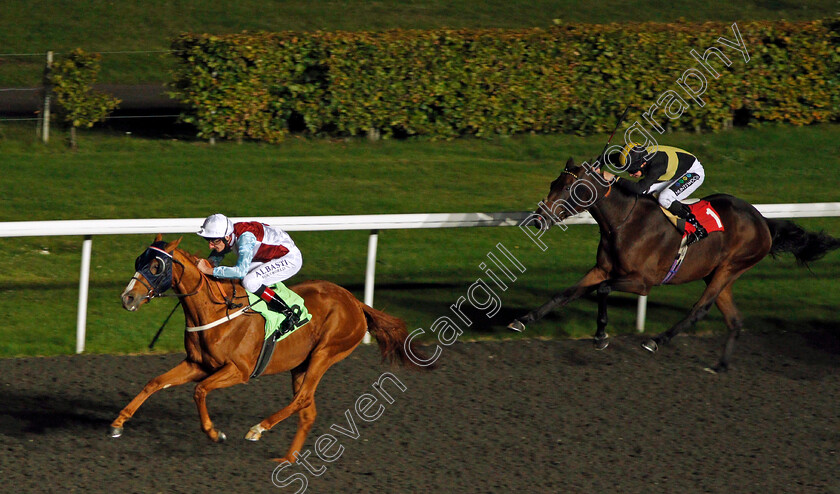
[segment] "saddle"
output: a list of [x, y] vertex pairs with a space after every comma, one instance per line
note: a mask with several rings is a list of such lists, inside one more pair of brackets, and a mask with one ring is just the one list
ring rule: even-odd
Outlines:
[[285, 316], [269, 309], [264, 301], [252, 293], [248, 293], [251, 309], [261, 314], [266, 320], [264, 341], [255, 368], [250, 377], [255, 378], [262, 374], [273, 356], [276, 343], [292, 334], [296, 330], [311, 321], [311, 316], [305, 306], [304, 301], [301, 297], [281, 283], [277, 283], [271, 287], [289, 306], [296, 316], [297, 324], [293, 326]]
[[[666, 217], [677, 230], [682, 234], [686, 234], [686, 221], [676, 216], [665, 208], [660, 205], [660, 210], [664, 213]], [[681, 202], [691, 208], [701, 200], [694, 198], [692, 199], [687, 199]]]
[[[660, 206], [660, 208], [671, 223], [675, 226], [682, 236], [681, 242], [673, 263], [664, 279], [660, 284], [665, 285], [675, 276], [682, 264], [687, 253], [688, 245], [688, 236], [696, 230], [695, 226], [689, 222], [674, 215], [664, 208]], [[708, 201], [695, 199], [689, 199], [681, 202], [690, 208], [692, 213], [703, 228], [709, 233], [716, 231], [725, 231], [719, 215]]]
[[[719, 231], [724, 231], [724, 227], [721, 221], [720, 216], [708, 201], [696, 199], [689, 199], [681, 202], [690, 208], [692, 213], [701, 225], [706, 229], [707, 233]], [[674, 215], [660, 206], [663, 213], [679, 232], [684, 235], [695, 231], [696, 229], [692, 224]]]

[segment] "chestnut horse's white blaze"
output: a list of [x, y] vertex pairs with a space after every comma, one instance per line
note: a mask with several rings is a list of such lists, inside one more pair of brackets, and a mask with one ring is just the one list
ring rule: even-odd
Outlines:
[[142, 275], [138, 272], [135, 272], [134, 275], [125, 288], [121, 295], [121, 300], [123, 301], [123, 305], [126, 310], [132, 311], [136, 311], [138, 308], [138, 306], [125, 306], [126, 295], [133, 290], [137, 282], [137, 278]]

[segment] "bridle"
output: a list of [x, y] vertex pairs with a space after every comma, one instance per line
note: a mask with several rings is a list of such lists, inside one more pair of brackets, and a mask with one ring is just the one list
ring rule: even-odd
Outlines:
[[[639, 195], [634, 193], [634, 201], [633, 205], [630, 209], [625, 217], [616, 225], [611, 228], [613, 234], [620, 229], [625, 224], [632, 214], [638, 202]], [[610, 183], [608, 187], [607, 192], [600, 197], [591, 205], [586, 209], [589, 209], [597, 206], [598, 202], [599, 202], [609, 196], [611, 192], [612, 183]], [[580, 177], [568, 171], [564, 170], [561, 174], [567, 174], [572, 175], [575, 179], [575, 181], [580, 180]], [[574, 185], [574, 181], [568, 186], [570, 187]]]
[[[197, 294], [201, 285], [193, 292], [186, 294], [165, 294], [173, 285], [173, 264], [177, 263], [182, 269], [182, 275], [186, 268], [181, 262], [174, 258], [172, 254], [166, 251], [164, 242], [155, 242], [136, 258], [135, 263], [136, 274], [131, 279], [137, 281], [146, 288], [147, 292], [143, 298], [150, 300], [154, 298], [175, 296], [181, 298]], [[151, 265], [154, 260], [158, 261], [161, 267], [157, 274], [151, 272]], [[180, 278], [176, 286], [180, 286]]]
[[[566, 186], [571, 189], [578, 180], [581, 178], [571, 172], [567, 170], [563, 170], [560, 175], [569, 175], [573, 177], [573, 182]], [[607, 192], [600, 197], [587, 208], [588, 209], [595, 206], [598, 202], [610, 195], [611, 191], [612, 184], [608, 185]], [[543, 205], [547, 203], [548, 198], [547, 197], [542, 201]], [[579, 211], [578, 214], [583, 211]], [[561, 221], [565, 219], [564, 217]]]
[[[182, 273], [174, 287], [179, 287], [186, 267], [170, 253], [165, 250], [165, 242], [155, 242], [135, 260], [135, 269], [139, 277], [135, 275], [131, 278], [143, 285], [148, 291], [142, 298], [149, 300], [154, 298], [169, 297], [186, 298], [198, 293], [206, 282], [207, 276], [202, 273], [197, 287], [191, 292], [182, 294], [165, 292], [173, 287], [173, 264], [181, 265]], [[220, 284], [218, 283], [222, 301], [214, 300], [211, 289], [209, 298], [212, 303], [226, 305], [228, 309], [232, 309], [244, 306], [233, 301], [237, 298], [236, 285], [231, 279], [232, 291], [230, 297], [226, 296]], [[156, 259], [161, 264], [162, 268], [158, 274], [151, 273], [150, 264]]]

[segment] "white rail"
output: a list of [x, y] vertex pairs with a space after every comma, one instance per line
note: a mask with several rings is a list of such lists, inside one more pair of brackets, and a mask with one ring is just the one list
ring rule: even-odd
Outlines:
[[[281, 226], [288, 231], [314, 231], [367, 230], [371, 232], [369, 239], [364, 296], [364, 303], [373, 305], [376, 251], [379, 230], [400, 229], [474, 227], [517, 226], [531, 214], [527, 212], [498, 212], [494, 213], [456, 213], [353, 215], [293, 217], [265, 217], [231, 218], [235, 221], [257, 221]], [[0, 237], [53, 236], [84, 235], [80, 275], [76, 351], [81, 354], [84, 350], [90, 261], [93, 235], [153, 234], [160, 233], [194, 233], [205, 218], [178, 218], [174, 219], [113, 219], [5, 222], [0, 223]], [[764, 204], [755, 206], [766, 218], [831, 217], [840, 216], [840, 202], [825, 203]], [[640, 297], [638, 306], [637, 329], [643, 331], [647, 297]], [[587, 212], [565, 220], [565, 224], [595, 224], [592, 218]]]

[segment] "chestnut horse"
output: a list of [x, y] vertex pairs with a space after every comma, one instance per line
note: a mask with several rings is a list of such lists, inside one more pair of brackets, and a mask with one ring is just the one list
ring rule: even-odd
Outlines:
[[[166, 244], [158, 234], [155, 242], [135, 262], [137, 272], [121, 295], [123, 307], [131, 312], [171, 288], [181, 298], [187, 329], [222, 322], [210, 329], [185, 333], [186, 358], [174, 368], [148, 382], [144, 388], [120, 413], [111, 426], [111, 437], [120, 437], [124, 424], [153, 393], [165, 388], [197, 381], [194, 398], [198, 408], [201, 429], [215, 442], [225, 441], [225, 435], [215, 427], [208, 414], [206, 398], [210, 391], [247, 382], [255, 368], [264, 340], [264, 318], [255, 312], [245, 311], [235, 317], [239, 304], [248, 305], [247, 294], [238, 282], [222, 283], [201, 273], [195, 265], [199, 258], [176, 248], [181, 239]], [[294, 462], [316, 417], [314, 394], [319, 381], [330, 366], [345, 358], [359, 345], [367, 330], [376, 338], [383, 357], [410, 367], [421, 368], [425, 357], [411, 346], [405, 347], [407, 335], [405, 322], [362, 303], [344, 288], [326, 281], [307, 281], [290, 288], [302, 297], [312, 317], [311, 321], [276, 343], [274, 354], [263, 375], [291, 371], [294, 398], [290, 404], [252, 427], [246, 435], [246, 440], [260, 440], [261, 434], [295, 413], [299, 414], [297, 432], [287, 453], [280, 461]]]
[[[526, 324], [539, 320], [556, 307], [560, 307], [596, 289], [598, 306], [597, 327], [594, 340], [597, 349], [607, 348], [607, 297], [612, 290], [647, 295], [653, 286], [660, 285], [669, 273], [682, 236], [663, 215], [657, 202], [650, 196], [640, 196], [612, 187], [597, 168], [576, 165], [570, 157], [562, 174], [551, 183], [549, 194], [535, 212], [540, 228], [547, 229], [556, 222], [583, 211], [589, 211], [600, 227], [600, 238], [595, 265], [579, 282], [555, 296], [547, 303], [510, 323], [509, 329], [523, 331]], [[668, 284], [680, 284], [703, 279], [708, 286], [686, 317], [664, 332], [644, 342], [642, 346], [652, 353], [680, 332], [691, 327], [708, 313], [713, 303], [719, 308], [730, 331], [720, 361], [711, 371], [723, 371], [728, 368], [735, 342], [742, 327], [742, 320], [733, 300], [732, 285], [744, 273], [769, 254], [791, 252], [801, 265], [819, 259], [829, 251], [840, 247], [840, 241], [825, 234], [807, 232], [790, 221], [766, 219], [751, 204], [730, 195], [716, 194], [705, 198], [718, 213], [726, 231], [712, 233], [705, 239], [689, 247], [681, 268]]]

